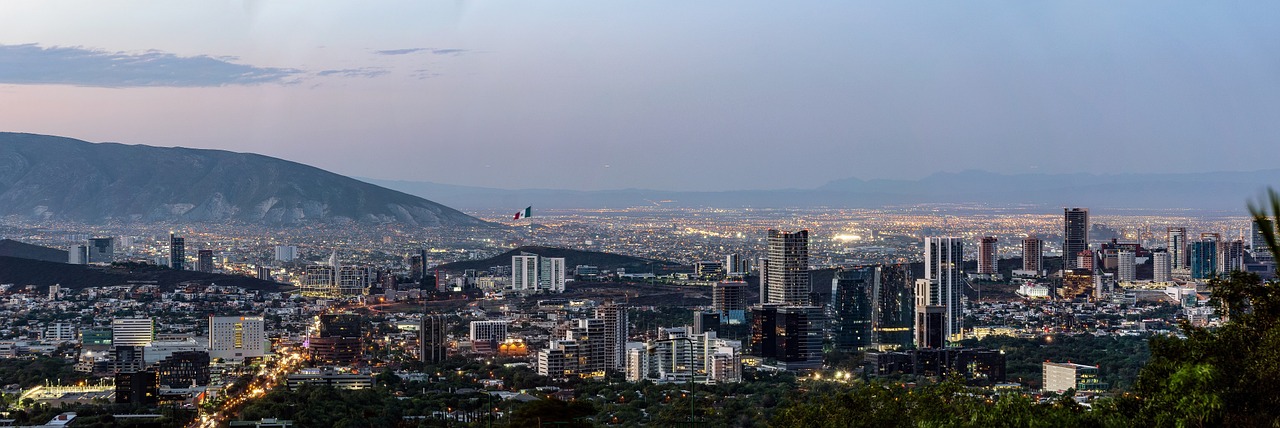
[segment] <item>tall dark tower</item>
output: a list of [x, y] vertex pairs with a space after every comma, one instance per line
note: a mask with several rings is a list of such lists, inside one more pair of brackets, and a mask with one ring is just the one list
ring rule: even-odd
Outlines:
[[1078, 268], [1077, 255], [1088, 248], [1088, 233], [1089, 225], [1087, 208], [1064, 208], [1063, 259], [1063, 269], [1070, 269]]
[[767, 302], [796, 305], [804, 305], [809, 303], [810, 283], [810, 276], [808, 258], [808, 230], [802, 230], [795, 232], [780, 231], [772, 229], [768, 230], [768, 249], [766, 286]]
[[178, 237], [171, 233], [170, 240], [170, 268], [176, 270], [184, 270], [185, 252], [185, 241], [183, 237]]
[[423, 316], [419, 334], [421, 350], [421, 361], [431, 363], [436, 363], [442, 361], [447, 358], [447, 353], [448, 345], [447, 338], [448, 326], [445, 315], [435, 314], [425, 314]]

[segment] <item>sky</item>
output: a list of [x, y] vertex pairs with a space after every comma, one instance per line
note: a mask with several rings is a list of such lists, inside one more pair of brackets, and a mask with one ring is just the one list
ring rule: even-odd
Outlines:
[[1246, 171], [1273, 168], [1280, 141], [1280, 9], [1278, 2], [947, 1], [821, 2], [727, 1], [367, 1], [0, 1], [0, 130], [68, 136], [89, 141], [218, 149], [265, 154], [352, 176], [503, 188], [721, 190], [812, 188], [836, 179], [918, 179], [937, 172], [975, 169], [1006, 173], [1081, 173]]

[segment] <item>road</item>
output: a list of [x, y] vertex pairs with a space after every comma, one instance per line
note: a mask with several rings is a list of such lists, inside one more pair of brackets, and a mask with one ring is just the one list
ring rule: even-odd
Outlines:
[[262, 397], [270, 390], [279, 386], [284, 382], [288, 374], [293, 373], [302, 363], [304, 350], [299, 346], [283, 347], [278, 350], [274, 364], [264, 364], [259, 372], [243, 391], [236, 396], [226, 398], [215, 411], [203, 411], [199, 417], [187, 427], [191, 428], [215, 428], [223, 425], [225, 421], [235, 416], [246, 403], [250, 400]]

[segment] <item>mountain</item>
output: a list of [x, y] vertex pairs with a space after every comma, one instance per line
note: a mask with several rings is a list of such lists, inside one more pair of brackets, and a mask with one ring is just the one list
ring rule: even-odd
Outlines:
[[284, 291], [292, 287], [287, 285], [244, 276], [174, 270], [152, 265], [114, 265], [109, 267], [86, 265], [77, 265], [4, 256], [0, 256], [0, 284], [14, 284], [18, 286], [32, 285], [45, 286], [57, 284], [63, 287], [73, 289], [108, 286], [127, 285], [131, 282], [154, 282], [167, 291], [181, 283], [192, 282], [208, 285], [232, 286], [268, 292]]
[[4, 239], [0, 241], [0, 257], [11, 257], [52, 262], [61, 263], [67, 263], [69, 260], [69, 255], [67, 251], [30, 244], [8, 239]]
[[493, 225], [434, 202], [304, 165], [261, 155], [214, 150], [157, 147], [111, 143], [93, 143], [62, 137], [16, 133], [0, 133], [0, 214], [95, 223], [110, 221], [238, 221], [270, 225], [298, 225], [316, 223], [396, 223], [428, 227], [489, 226]]
[[624, 268], [630, 272], [649, 272], [650, 267], [673, 267], [679, 264], [673, 262], [600, 252], [586, 251], [539, 246], [522, 246], [489, 259], [452, 262], [437, 266], [436, 269], [456, 272], [470, 269], [483, 270], [495, 266], [511, 265], [513, 256], [523, 253], [529, 253], [538, 255], [542, 257], [565, 258], [566, 269], [571, 269], [578, 265], [588, 265], [595, 266], [602, 270], [615, 270], [619, 268]]
[[748, 190], [713, 192], [689, 192], [635, 189], [588, 191], [541, 189], [510, 190], [447, 185], [437, 183], [365, 179], [370, 182], [413, 194], [430, 195], [451, 205], [473, 209], [517, 209], [530, 204], [537, 208], [614, 208], [649, 205], [686, 207], [757, 208], [823, 207], [846, 208], [877, 208], [892, 205], [923, 204], [978, 204], [1031, 207], [1050, 212], [1063, 206], [1081, 206], [1099, 208], [1224, 210], [1242, 214], [1246, 200], [1255, 198], [1268, 186], [1280, 186], [1280, 169], [1245, 172], [1074, 174], [1004, 174], [974, 170], [952, 173], [939, 173], [917, 180], [862, 180], [855, 178], [837, 180], [806, 189]]

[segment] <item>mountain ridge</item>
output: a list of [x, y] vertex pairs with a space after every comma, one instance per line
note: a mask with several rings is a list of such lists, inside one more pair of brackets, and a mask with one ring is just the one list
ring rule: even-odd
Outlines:
[[317, 223], [396, 223], [428, 227], [489, 227], [493, 225], [427, 199], [357, 180], [304, 164], [257, 154], [178, 147], [171, 148], [115, 143], [93, 143], [65, 137], [20, 133], [0, 133], [0, 214], [95, 223], [114, 221], [142, 222], [163, 221], [195, 222], [214, 221], [239, 221], [269, 225], [292, 226]]

